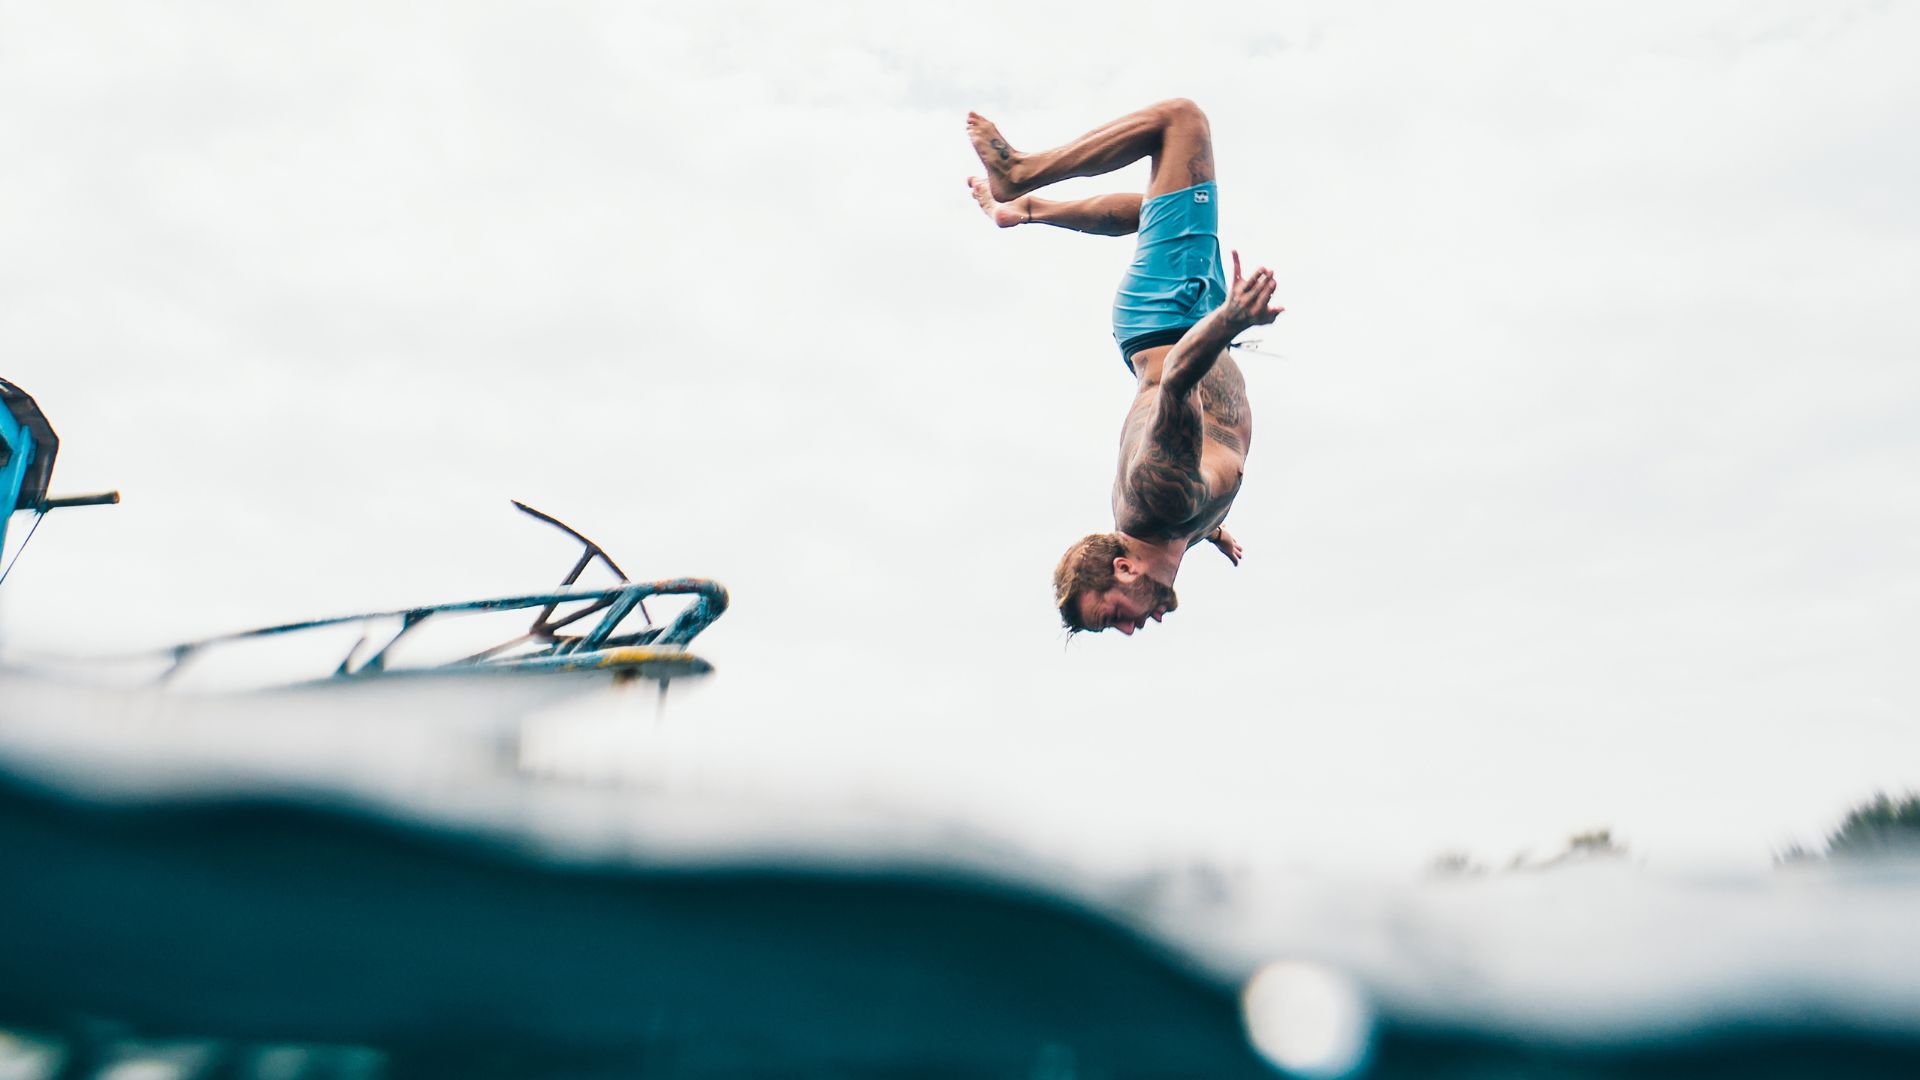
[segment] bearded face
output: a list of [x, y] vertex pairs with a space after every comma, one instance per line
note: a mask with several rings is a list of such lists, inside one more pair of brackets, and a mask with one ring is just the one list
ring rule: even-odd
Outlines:
[[1116, 581], [1104, 591], [1084, 594], [1079, 598], [1079, 612], [1082, 628], [1095, 632], [1111, 628], [1129, 636], [1137, 630], [1142, 629], [1149, 620], [1157, 621], [1166, 613], [1178, 607], [1177, 595], [1172, 587], [1142, 575], [1130, 581]]
[[1177, 592], [1172, 586], [1143, 575], [1129, 584], [1115, 583], [1133, 599], [1154, 613], [1154, 617], [1178, 609]]

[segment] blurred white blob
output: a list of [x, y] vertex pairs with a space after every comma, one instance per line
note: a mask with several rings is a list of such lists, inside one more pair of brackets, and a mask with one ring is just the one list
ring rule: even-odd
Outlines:
[[60, 1047], [37, 1037], [0, 1029], [0, 1080], [43, 1080], [57, 1075], [62, 1056]]
[[1372, 1030], [1372, 1011], [1356, 982], [1335, 969], [1312, 963], [1291, 961], [1271, 963], [1256, 971], [1242, 991], [1242, 1014], [1251, 1044], [1269, 1062], [1287, 1074], [1311, 1080], [1331, 1080], [1356, 1074], [1366, 1062]]
[[104, 1080], [181, 1080], [188, 1075], [188, 1068], [181, 1063], [163, 1058], [140, 1056], [116, 1062], [97, 1075]]

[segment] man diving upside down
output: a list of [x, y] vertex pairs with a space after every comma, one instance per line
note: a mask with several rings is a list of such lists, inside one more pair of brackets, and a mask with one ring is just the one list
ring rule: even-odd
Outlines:
[[[1176, 98], [1130, 114], [1056, 149], [1029, 153], [1012, 150], [991, 121], [969, 112], [966, 129], [987, 175], [967, 180], [982, 210], [1002, 229], [1035, 222], [1108, 237], [1138, 233], [1136, 253], [1115, 297], [1114, 337], [1138, 388], [1121, 433], [1119, 463], [1112, 494], [1114, 532], [1092, 534], [1070, 546], [1054, 571], [1055, 601], [1068, 630], [1134, 632], [1178, 607], [1173, 584], [1187, 550], [1206, 539], [1238, 566], [1242, 548], [1221, 526], [1241, 485], [1252, 430], [1243, 377], [1227, 349], [1233, 338], [1249, 327], [1272, 323], [1283, 309], [1270, 306], [1276, 283], [1264, 266], [1243, 280], [1237, 251], [1230, 286], [1225, 279], [1217, 235], [1217, 195], [1208, 119], [1192, 101]], [[1114, 171], [1149, 156], [1152, 174], [1145, 196], [1125, 192], [1072, 201], [1046, 201], [1029, 193], [1057, 181]]]

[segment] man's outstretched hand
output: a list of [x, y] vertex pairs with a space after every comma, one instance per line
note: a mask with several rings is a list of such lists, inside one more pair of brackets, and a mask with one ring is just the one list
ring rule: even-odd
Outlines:
[[1234, 566], [1238, 566], [1243, 553], [1243, 549], [1237, 540], [1222, 527], [1218, 527], [1205, 538], [1220, 550], [1230, 561]]
[[1225, 318], [1235, 329], [1235, 333], [1253, 326], [1270, 324], [1284, 311], [1283, 307], [1269, 306], [1275, 291], [1275, 280], [1271, 269], [1261, 267], [1249, 278], [1243, 278], [1240, 257], [1237, 250], [1232, 252], [1233, 278], [1226, 301], [1222, 308]]

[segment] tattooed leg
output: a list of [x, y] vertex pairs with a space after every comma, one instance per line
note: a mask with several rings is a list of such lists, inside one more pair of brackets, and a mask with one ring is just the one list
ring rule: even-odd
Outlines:
[[975, 113], [968, 113], [967, 128], [976, 152], [986, 169], [990, 194], [995, 201], [1006, 204], [1028, 192], [1066, 178], [1109, 173], [1148, 156], [1154, 160], [1147, 196], [1151, 197], [1214, 179], [1209, 126], [1205, 114], [1190, 99], [1170, 99], [1130, 114], [1094, 130], [1061, 147], [1027, 154], [1013, 149], [991, 121]]
[[1021, 197], [1027, 202], [1029, 222], [1047, 224], [1079, 232], [1108, 236], [1130, 235], [1138, 231], [1142, 196], [1134, 193], [1120, 193], [1070, 201], [1050, 201], [1030, 195]]
[[1128, 235], [1137, 231], [1142, 198], [1139, 194], [1121, 193], [1070, 201], [1045, 200], [1032, 195], [1024, 195], [1004, 204], [993, 199], [988, 181], [984, 178], [968, 177], [976, 201], [988, 218], [1001, 228], [1030, 223], [1047, 224], [1080, 232], [1108, 236]]

